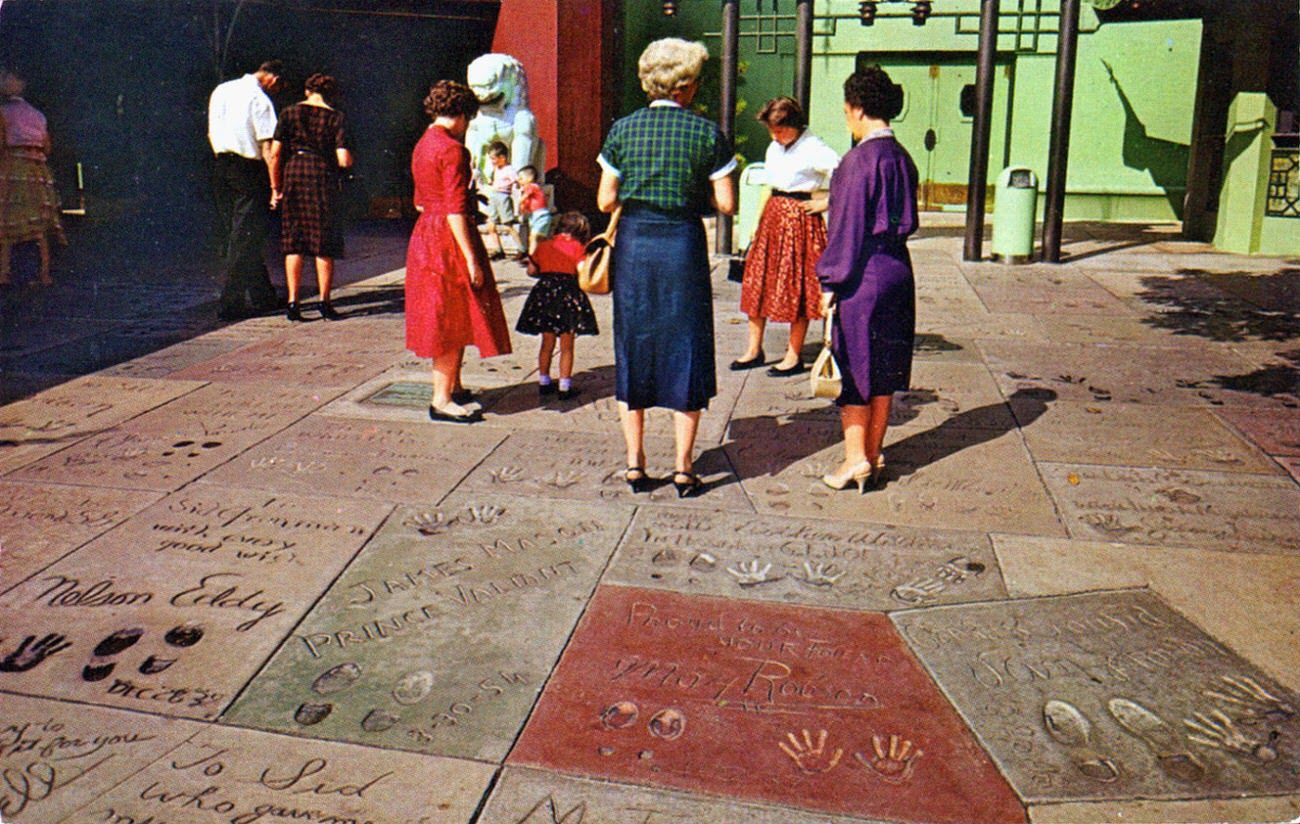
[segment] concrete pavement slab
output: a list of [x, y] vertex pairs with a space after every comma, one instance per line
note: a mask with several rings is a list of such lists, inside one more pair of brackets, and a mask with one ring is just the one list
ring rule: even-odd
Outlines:
[[1160, 822], [1164, 824], [1221, 824], [1225, 822], [1290, 822], [1300, 818], [1300, 795], [1230, 799], [1211, 799], [1191, 801], [1121, 801], [1035, 805], [1029, 808], [1030, 821], [1036, 824], [1095, 824], [1100, 821]]
[[0, 769], [5, 779], [0, 788], [0, 814], [6, 821], [36, 824], [61, 821], [75, 810], [102, 797], [107, 792], [148, 765], [163, 758], [201, 730], [201, 724], [143, 714], [30, 697], [5, 694], [0, 716]]
[[174, 373], [174, 378], [232, 382], [271, 383], [344, 389], [350, 388], [382, 371], [396, 357], [390, 349], [382, 345], [367, 346], [361, 341], [354, 341], [352, 346], [340, 340], [327, 348], [322, 341], [317, 348], [308, 347], [292, 336], [278, 335], [250, 344]]
[[1124, 316], [1134, 314], [1134, 309], [1101, 287], [1094, 284], [1083, 286], [1018, 286], [977, 284], [974, 288], [987, 311], [997, 313], [1027, 313], [1049, 318], [1054, 315]]
[[986, 534], [871, 526], [833, 521], [714, 513], [687, 515], [663, 509], [641, 508], [602, 579], [604, 583], [672, 590], [685, 593], [880, 611], [930, 604], [993, 599], [1007, 595]]
[[896, 635], [884, 615], [692, 596], [645, 589], [603, 586], [597, 592], [507, 763], [692, 792], [702, 792], [839, 814], [902, 821], [1024, 821], [1024, 811], [999, 774]]
[[72, 646], [45, 661], [6, 676], [4, 687], [13, 690], [195, 718], [213, 718], [223, 709], [367, 540], [390, 508], [370, 502], [299, 498], [215, 488], [191, 489], [166, 498], [0, 597], [7, 639], [61, 633]]
[[977, 340], [984, 339], [1022, 341], [1045, 341], [1046, 337], [1040, 320], [1032, 315], [1024, 313], [985, 313], [972, 315], [959, 313], [926, 313], [917, 316], [917, 330], [921, 333], [937, 334], [953, 340]]
[[1208, 633], [1293, 690], [1300, 690], [1300, 647], [1292, 641], [1300, 635], [1300, 556], [1252, 555], [1181, 547], [1177, 548], [1001, 535], [994, 535], [993, 542], [1008, 591], [1018, 597], [1070, 594], [1092, 590], [1151, 587], [1161, 598]]
[[1202, 349], [1191, 359], [1183, 348], [1112, 345], [1083, 346], [1070, 344], [980, 341], [981, 350], [1005, 395], [1021, 389], [1052, 390], [1065, 400], [1088, 401], [1109, 401], [1166, 405], [1238, 405], [1273, 408], [1297, 401], [1294, 395], [1255, 392], [1234, 383], [1234, 379], [1252, 372], [1250, 363], [1226, 351]]
[[1030, 803], [1100, 799], [1193, 798], [1300, 793], [1300, 716], [1300, 699], [1143, 589], [1026, 600], [936, 607], [892, 614], [894, 622], [1023, 798]]
[[1290, 554], [1300, 552], [1300, 490], [1293, 481], [1280, 476], [1165, 469], [1042, 463], [1038, 466], [1072, 538], [1128, 543], [1185, 546], [1241, 552]]
[[0, 410], [0, 473], [4, 473], [62, 449], [88, 436], [103, 432], [123, 422], [202, 386], [202, 382], [94, 376], [88, 376], [66, 382], [42, 392], [36, 396], [10, 404]]
[[182, 369], [199, 364], [245, 345], [247, 341], [218, 338], [209, 339], [201, 337], [174, 344], [134, 359], [122, 362], [102, 370], [102, 374], [118, 376], [150, 378], [160, 378], [167, 377]]
[[[1210, 410], [1196, 407], [1166, 407], [1156, 410], [1144, 405], [1095, 402], [1056, 401], [1023, 428], [1026, 444], [1036, 460], [1057, 462], [1190, 469], [1277, 474], [1277, 467], [1273, 462], [1218, 421]], [[1012, 401], [1013, 410], [1025, 402]], [[1026, 412], [1025, 419], [1036, 412], [1036, 408]]]
[[489, 760], [503, 759], [553, 666], [631, 514], [629, 510], [605, 502], [556, 508], [551, 501], [475, 494], [459, 496], [441, 509], [399, 509], [358, 559], [335, 584], [223, 719], [237, 724], [386, 747]]
[[188, 395], [11, 473], [10, 477], [45, 482], [95, 484], [122, 488], [172, 491], [216, 467], [283, 428], [328, 400], [331, 392], [293, 386], [210, 384]]
[[95, 537], [111, 529], [158, 499], [159, 495], [153, 493], [11, 482], [2, 482], [0, 486], [0, 592], [6, 591]]
[[371, 821], [398, 824], [460, 824], [469, 820], [490, 780], [493, 767], [479, 763], [324, 742], [309, 742], [257, 731], [209, 727], [62, 821], [66, 824], [95, 824], [106, 821], [183, 821], [189, 824], [252, 824], [280, 820], [324, 822]]
[[470, 473], [458, 489], [477, 493], [521, 495], [586, 502], [604, 501], [634, 504], [660, 504], [684, 507], [752, 511], [722, 448], [706, 449], [696, 457], [694, 469], [707, 487], [702, 496], [680, 499], [671, 483], [673, 443], [669, 438], [646, 437], [647, 469], [653, 488], [645, 493], [633, 493], [625, 481], [626, 452], [623, 440], [616, 426], [609, 425], [601, 431], [562, 431], [522, 430], [513, 433]]
[[259, 489], [290, 494], [314, 494], [392, 502], [435, 503], [448, 493], [505, 438], [505, 433], [482, 425], [440, 424], [426, 420], [422, 424], [319, 416], [309, 417], [242, 454], [204, 477], [203, 484]]
[[866, 819], [811, 813], [790, 808], [741, 803], [735, 800], [636, 787], [629, 785], [572, 777], [544, 771], [518, 767], [506, 767], [478, 819], [478, 824], [555, 824], [559, 822], [601, 822], [605, 824], [712, 824], [716, 822], [741, 820], [755, 824], [868, 824]]
[[853, 486], [837, 492], [825, 486], [820, 477], [838, 466], [843, 457], [839, 428], [802, 422], [780, 425], [773, 421], [766, 426], [751, 426], [741, 437], [734, 431], [726, 449], [747, 493], [760, 513], [802, 515], [811, 513], [823, 518], [959, 530], [995, 531], [1064, 536], [1064, 530], [1019, 434], [944, 425], [932, 430], [901, 428], [888, 432], [884, 452], [887, 463], [884, 486], [861, 496]]

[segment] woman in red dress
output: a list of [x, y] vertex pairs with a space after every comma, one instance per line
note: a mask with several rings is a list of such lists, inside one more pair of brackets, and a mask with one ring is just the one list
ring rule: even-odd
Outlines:
[[429, 418], [465, 424], [481, 420], [481, 410], [465, 408], [473, 395], [462, 388], [460, 376], [465, 347], [473, 343], [482, 358], [511, 353], [509, 332], [488, 257], [474, 221], [476, 206], [471, 187], [470, 155], [463, 143], [468, 124], [477, 112], [479, 102], [469, 87], [453, 81], [435, 82], [423, 104], [433, 121], [413, 151], [414, 204], [420, 212], [408, 249], [405, 285], [406, 307], [406, 345], [416, 356], [433, 358], [433, 387]]

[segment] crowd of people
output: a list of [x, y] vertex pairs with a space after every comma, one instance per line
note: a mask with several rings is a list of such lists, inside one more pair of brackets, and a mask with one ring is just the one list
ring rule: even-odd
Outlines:
[[[844, 121], [856, 144], [842, 159], [809, 129], [799, 103], [785, 96], [768, 102], [758, 116], [773, 138], [764, 159], [770, 192], [746, 258], [740, 308], [749, 318], [746, 350], [729, 368], [739, 371], [767, 365], [762, 340], [769, 321], [791, 325], [785, 354], [766, 371], [776, 378], [804, 372], [803, 346], [811, 320], [832, 316], [831, 348], [841, 376], [842, 463], [821, 479], [828, 487], [867, 489], [879, 482], [885, 469], [882, 448], [893, 393], [908, 388], [915, 321], [913, 274], [906, 241], [916, 229], [917, 168], [888, 125], [901, 110], [902, 90], [877, 66], [855, 72], [844, 83]], [[601, 171], [595, 207], [618, 222], [611, 266], [615, 387], [626, 451], [625, 481], [635, 493], [652, 488], [644, 445], [645, 410], [656, 406], [674, 411], [675, 455], [671, 481], [680, 497], [695, 497], [706, 489], [692, 464], [701, 415], [717, 392], [712, 287], [703, 216], [736, 213], [735, 152], [717, 125], [691, 111], [708, 53], [702, 44], [668, 37], [651, 43], [640, 56], [637, 73], [649, 104], [612, 124], [596, 161]], [[405, 282], [406, 346], [432, 363], [431, 420], [472, 424], [483, 417], [460, 376], [467, 346], [486, 359], [511, 352], [509, 329], [491, 265], [506, 254], [505, 234], [536, 281], [516, 323], [516, 332], [540, 336], [538, 393], [568, 401], [580, 392], [572, 383], [575, 337], [599, 333], [591, 302], [577, 284], [592, 226], [579, 211], [553, 216], [534, 167], [514, 168], [504, 143], [489, 145], [490, 179], [476, 182], [465, 136], [480, 103], [468, 85], [446, 79], [433, 84], [423, 104], [430, 123], [414, 149], [411, 164], [417, 220], [409, 242]], [[339, 318], [329, 299], [334, 259], [344, 253], [338, 201], [339, 175], [352, 164], [344, 116], [334, 107], [339, 86], [333, 77], [313, 73], [305, 84], [304, 99], [276, 116], [268, 95], [281, 85], [282, 66], [270, 60], [255, 72], [217, 87], [211, 98], [209, 135], [216, 158], [216, 189], [227, 238], [222, 317], [236, 317], [278, 306], [261, 254], [270, 209], [282, 211], [289, 319], [302, 320], [299, 292], [304, 261], [315, 260], [322, 318]], [[480, 198], [496, 251], [489, 253], [480, 229]], [[558, 344], [558, 376], [550, 372]]]

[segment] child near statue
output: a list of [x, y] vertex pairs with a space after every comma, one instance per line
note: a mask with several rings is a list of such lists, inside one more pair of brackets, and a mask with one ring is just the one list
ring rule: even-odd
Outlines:
[[[529, 274], [539, 278], [527, 298], [516, 326], [516, 332], [541, 336], [539, 355], [539, 395], [543, 397], [554, 395], [561, 401], [567, 401], [580, 393], [572, 384], [575, 335], [595, 335], [599, 332], [595, 315], [589, 300], [577, 284], [577, 265], [585, 257], [585, 246], [590, 237], [590, 226], [585, 216], [577, 212], [564, 212], [555, 220], [555, 237], [538, 241], [527, 263]], [[551, 365], [557, 338], [560, 351], [558, 388], [551, 376]]]

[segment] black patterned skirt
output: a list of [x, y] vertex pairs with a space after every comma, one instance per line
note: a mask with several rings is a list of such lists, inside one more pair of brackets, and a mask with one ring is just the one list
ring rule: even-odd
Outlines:
[[599, 332], [596, 318], [588, 297], [578, 286], [576, 276], [557, 273], [543, 273], [528, 295], [516, 326], [516, 331], [525, 334], [535, 335], [544, 333], [561, 334], [595, 335]]
[[282, 252], [287, 255], [293, 254], [335, 258], [343, 257], [344, 251], [344, 238], [339, 210], [339, 178], [336, 168], [323, 158], [312, 153], [294, 151], [286, 160], [284, 174], [284, 198], [282, 202]]

